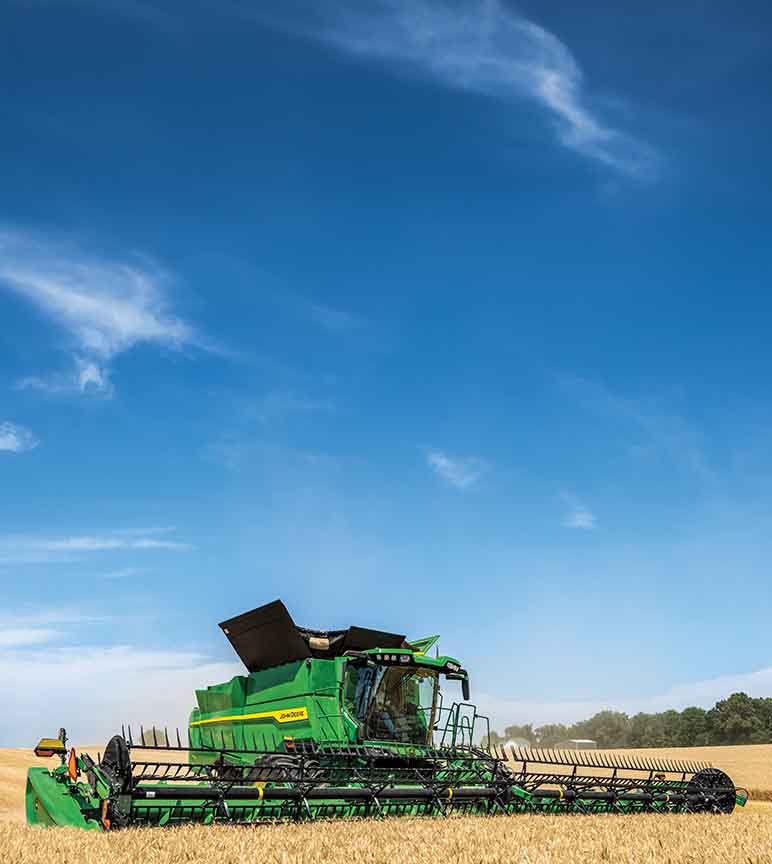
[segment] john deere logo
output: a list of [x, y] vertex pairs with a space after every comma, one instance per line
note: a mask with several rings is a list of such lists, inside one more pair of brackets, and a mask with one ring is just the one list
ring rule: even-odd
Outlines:
[[290, 709], [278, 712], [277, 718], [279, 722], [289, 722], [302, 720], [306, 720], [308, 716], [306, 708], [300, 708], [296, 709]]

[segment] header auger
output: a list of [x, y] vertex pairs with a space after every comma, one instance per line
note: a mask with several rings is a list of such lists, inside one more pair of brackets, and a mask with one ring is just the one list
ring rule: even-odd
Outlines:
[[[748, 796], [723, 772], [705, 764], [634, 757], [630, 755], [480, 747], [475, 741], [490, 740], [488, 722], [469, 701], [469, 677], [456, 658], [427, 654], [439, 637], [407, 641], [404, 636], [356, 627], [338, 631], [316, 631], [297, 627], [280, 600], [220, 624], [249, 673], [196, 692], [197, 705], [191, 713], [187, 734], [140, 730], [136, 741], [131, 728], [121, 730], [97, 759], [66, 747], [66, 734], [39, 743], [36, 753], [62, 759], [56, 770], [29, 769], [26, 798], [28, 823], [108, 830], [129, 826], [219, 822], [245, 824], [274, 820], [463, 813], [571, 812], [575, 813], [698, 812], [729, 813]], [[462, 698], [445, 706], [439, 680], [461, 682]]]

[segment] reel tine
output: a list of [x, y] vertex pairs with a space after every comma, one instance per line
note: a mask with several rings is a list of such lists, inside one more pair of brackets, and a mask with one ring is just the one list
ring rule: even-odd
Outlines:
[[153, 741], [154, 747], [158, 748], [157, 731], [155, 725], [152, 727], [153, 737]]
[[176, 727], [176, 736], [177, 744], [178, 748], [182, 749], [182, 745], [180, 739], [179, 727]]
[[165, 744], [166, 748], [169, 748], [170, 746], [168, 731], [167, 727], [165, 725], [164, 729], [165, 739]]
[[145, 738], [143, 724], [140, 724], [140, 741], [141, 745], [145, 745]]

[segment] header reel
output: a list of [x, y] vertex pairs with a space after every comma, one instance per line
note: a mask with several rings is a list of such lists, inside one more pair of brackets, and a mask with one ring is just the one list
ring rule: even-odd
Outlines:
[[[99, 830], [111, 830], [132, 825], [172, 825], [188, 823], [252, 824], [265, 821], [415, 815], [550, 813], [729, 813], [748, 798], [745, 790], [737, 789], [725, 773], [708, 765], [603, 753], [566, 752], [509, 748], [488, 751], [475, 748], [425, 748], [418, 752], [399, 754], [384, 746], [316, 746], [311, 742], [287, 742], [283, 751], [206, 749], [206, 764], [191, 764], [190, 755], [204, 752], [164, 736], [153, 743], [130, 743], [130, 736], [114, 736], [98, 761], [70, 749], [68, 764], [50, 774], [43, 769], [31, 769], [28, 785], [28, 815], [33, 812], [36, 824], [64, 824]], [[51, 780], [60, 795], [51, 795]]]

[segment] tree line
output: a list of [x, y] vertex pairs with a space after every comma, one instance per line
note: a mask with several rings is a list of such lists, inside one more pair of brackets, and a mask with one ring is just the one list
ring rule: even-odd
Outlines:
[[[514, 738], [526, 739], [534, 747], [551, 748], [568, 739], [593, 739], [600, 748], [633, 748], [766, 743], [772, 742], [772, 698], [753, 698], [744, 693], [734, 693], [707, 710], [697, 707], [689, 707], [680, 712], [673, 709], [658, 713], [638, 713], [632, 716], [625, 713], [608, 710], [600, 711], [589, 719], [568, 726], [561, 724], [547, 724], [534, 728], [531, 724], [507, 726], [501, 734], [491, 730], [490, 744], [502, 744]], [[482, 743], [487, 744], [487, 737]]]

